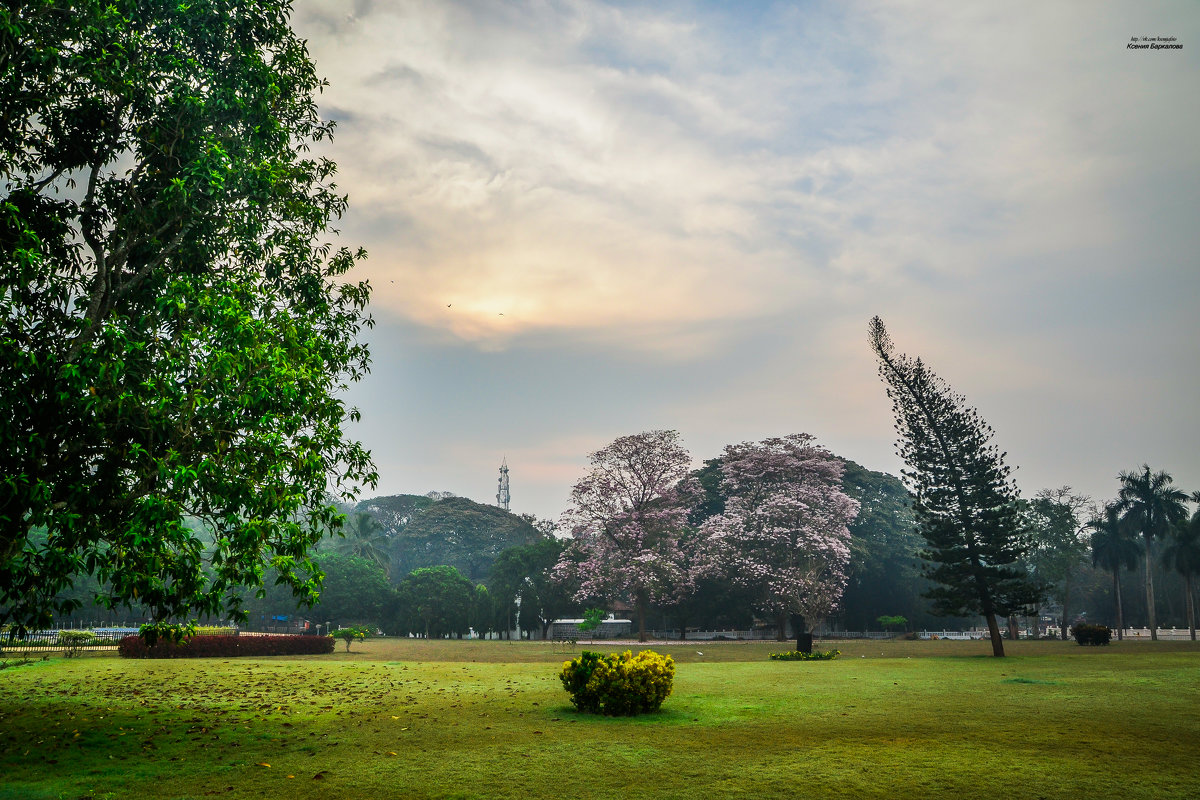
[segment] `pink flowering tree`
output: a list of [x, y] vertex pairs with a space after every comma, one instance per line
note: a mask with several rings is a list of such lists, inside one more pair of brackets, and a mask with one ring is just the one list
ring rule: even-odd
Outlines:
[[850, 556], [850, 533], [847, 526], [857, 515], [859, 505], [841, 490], [842, 462], [819, 445], [808, 434], [795, 434], [784, 437], [726, 446], [721, 461], [721, 489], [726, 498], [725, 511], [704, 521], [702, 528], [711, 547], [721, 554], [726, 572], [734, 582], [753, 589], [758, 598], [758, 610], [776, 617], [780, 641], [785, 640], [788, 615], [799, 617], [796, 629], [799, 649], [811, 649], [810, 630], [836, 608], [847, 582], [846, 570]]
[[645, 620], [647, 604], [668, 599], [685, 589], [690, 580], [687, 559], [680, 542], [687, 523], [687, 512], [680, 500], [680, 485], [688, 482], [689, 453], [679, 444], [678, 432], [657, 430], [619, 438], [610, 445], [590, 455], [591, 470], [573, 487], [571, 505], [561, 521], [574, 537], [557, 570], [561, 578], [578, 582], [577, 601], [601, 598], [627, 598], [633, 601], [636, 611], [640, 641], [646, 641]]

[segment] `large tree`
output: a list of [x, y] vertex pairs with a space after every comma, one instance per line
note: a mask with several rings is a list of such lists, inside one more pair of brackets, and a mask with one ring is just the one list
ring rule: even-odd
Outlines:
[[[1172, 528], [1170, 537], [1162, 553], [1163, 565], [1183, 576], [1185, 585], [1185, 608], [1191, 640], [1196, 641], [1195, 605], [1193, 587], [1193, 578], [1200, 573], [1200, 509], [1188, 520], [1179, 522]], [[1191, 497], [1192, 501], [1200, 504], [1200, 492], [1194, 492]]]
[[384, 572], [385, 576], [390, 574], [389, 536], [383, 526], [372, 515], [362, 512], [355, 512], [347, 516], [339, 538], [335, 538], [328, 544], [335, 552], [359, 557], [375, 564]]
[[1087, 562], [1089, 542], [1085, 534], [1087, 525], [1082, 516], [1091, 503], [1090, 497], [1074, 492], [1069, 486], [1039, 491], [1033, 500], [1022, 504], [1028, 549], [1026, 560], [1031, 575], [1049, 595], [1061, 603], [1060, 636], [1065, 641], [1068, 637], [1072, 591]]
[[[34, 0], [0, 7], [0, 462], [0, 620], [36, 626], [70, 605], [53, 600], [78, 575], [95, 574], [107, 605], [141, 602], [160, 620], [198, 613], [240, 615], [239, 586], [259, 584], [268, 563], [300, 598], [315, 599], [320, 576], [306, 553], [341, 517], [325, 493], [375, 482], [368, 452], [342, 433], [348, 414], [339, 392], [367, 371], [368, 351], [360, 340], [369, 288], [342, 279], [361, 254], [331, 247], [325, 237], [347, 203], [331, 181], [335, 164], [308, 153], [311, 145], [329, 138], [333, 126], [319, 117], [314, 96], [322, 86], [303, 42], [289, 29], [289, 4], [256, 0], [75, 0]], [[188, 514], [203, 521], [212, 534], [208, 542], [183, 523]]]
[[400, 611], [398, 621], [399, 632], [420, 634], [428, 638], [438, 638], [450, 634], [461, 636], [469, 630], [472, 612], [478, 599], [476, 587], [452, 566], [442, 565], [416, 569], [403, 579], [398, 588], [398, 603]]
[[923, 592], [929, 590], [929, 582], [922, 573], [919, 555], [924, 542], [916, 527], [907, 490], [900, 479], [890, 474], [869, 470], [850, 460], [843, 460], [845, 470], [842, 477], [843, 492], [860, 504], [859, 513], [848, 526], [851, 534], [851, 557], [848, 582], [840, 604], [839, 616], [850, 630], [865, 630], [881, 616], [904, 616], [915, 628], [933, 624]]
[[[563, 582], [555, 579], [554, 570], [568, 543], [552, 537], [527, 545], [504, 549], [492, 565], [488, 578], [488, 587], [500, 609], [510, 616], [516, 598], [520, 598], [519, 609], [526, 628], [530, 619], [536, 619], [540, 624], [542, 638], [546, 636], [551, 622], [578, 607], [572, 598], [573, 592]], [[508, 630], [512, 630], [512, 619], [507, 619]]]
[[1122, 485], [1118, 497], [1123, 514], [1132, 528], [1141, 534], [1145, 547], [1145, 583], [1148, 623], [1152, 640], [1157, 640], [1157, 626], [1153, 574], [1156, 561], [1156, 541], [1162, 540], [1170, 531], [1172, 527], [1186, 520], [1187, 512], [1184, 504], [1188, 494], [1173, 486], [1173, 477], [1164, 471], [1152, 473], [1148, 465], [1144, 465], [1141, 471], [1133, 470], [1120, 472], [1119, 479]]
[[726, 446], [721, 459], [721, 489], [726, 499], [723, 512], [707, 519], [701, 528], [733, 581], [753, 589], [759, 610], [777, 619], [779, 640], [784, 640], [787, 617], [795, 617], [799, 650], [811, 651], [809, 631], [835, 608], [847, 581], [846, 569], [850, 555], [850, 533], [847, 527], [860, 507], [841, 490], [842, 462], [820, 446], [807, 433]]
[[687, 486], [689, 459], [676, 431], [656, 430], [620, 438], [589, 456], [591, 470], [573, 487], [570, 507], [563, 517], [564, 526], [574, 535], [571, 545], [560, 561], [559, 576], [576, 576], [580, 583], [577, 600], [600, 598], [633, 600], [641, 642], [646, 640], [645, 616], [649, 602], [664, 598], [686, 578], [680, 544], [688, 514], [680, 498], [680, 484]]
[[1119, 641], [1123, 639], [1124, 623], [1120, 576], [1121, 570], [1134, 570], [1143, 554], [1143, 547], [1137, 540], [1128, 523], [1121, 515], [1121, 506], [1119, 502], [1106, 504], [1102, 512], [1093, 516], [1089, 523], [1093, 566], [1113, 572], [1113, 592], [1115, 604], [1117, 635]]
[[450, 496], [435, 502], [412, 517], [392, 539], [398, 573], [402, 574], [416, 568], [440, 565], [454, 566], [473, 583], [484, 580], [496, 558], [507, 548], [532, 544], [544, 538], [544, 534], [527, 519], [493, 505], [480, 504], [463, 497]]
[[934, 602], [935, 612], [951, 615], [980, 614], [986, 619], [995, 656], [1004, 656], [1003, 642], [997, 619], [1022, 612], [1037, 596], [1020, 564], [1025, 553], [1018, 514], [1018, 493], [1002, 454], [992, 443], [993, 431], [966, 402], [920, 360], [897, 352], [879, 316], [872, 318], [869, 328], [869, 341], [879, 361], [879, 373], [888, 390], [899, 436], [896, 450], [908, 466], [903, 475], [913, 499], [913, 511], [928, 548], [922, 555], [931, 563], [927, 575], [938, 585], [927, 594]]

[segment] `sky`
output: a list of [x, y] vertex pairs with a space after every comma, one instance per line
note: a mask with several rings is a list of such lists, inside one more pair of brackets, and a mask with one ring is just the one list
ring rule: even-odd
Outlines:
[[[759, 3], [296, 0], [293, 23], [329, 84], [319, 99], [322, 115], [338, 122], [335, 139], [320, 151], [337, 162], [350, 209], [338, 225], [340, 241], [370, 252], [352, 277], [372, 283], [372, 373], [345, 394], [363, 418], [348, 430], [371, 450], [380, 478], [374, 495], [445, 491], [493, 503], [501, 459], [511, 468], [512, 511], [554, 518], [564, 510], [591, 454], [619, 436], [655, 429], [676, 429], [698, 465], [728, 444], [805, 431], [837, 455], [898, 475], [891, 410], [867, 340], [867, 321], [879, 314], [901, 352], [920, 356], [989, 422], [1023, 493], [1067, 485], [1103, 501], [1116, 495], [1118, 473], [1148, 463], [1189, 492], [1200, 488], [1200, 7], [1193, 2]], [[1173, 38], [1183, 49], [1131, 49], [1153, 37]]]

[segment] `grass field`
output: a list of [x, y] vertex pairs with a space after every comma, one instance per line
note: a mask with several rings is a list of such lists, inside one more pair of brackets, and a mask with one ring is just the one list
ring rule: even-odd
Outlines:
[[0, 671], [0, 798], [325, 798], [636, 798], [813, 797], [1200, 798], [1200, 648], [1191, 643], [1117, 643], [1104, 649], [1057, 642], [1009, 642], [1010, 658], [990, 659], [986, 642], [846, 642], [840, 659], [827, 662], [771, 662], [765, 657], [775, 643], [694, 643], [653, 647], [677, 658], [675, 690], [659, 714], [629, 719], [596, 718], [574, 713], [556, 677], [564, 649], [545, 643], [373, 640], [331, 656], [245, 660], [128, 661], [109, 656], [58, 659]]

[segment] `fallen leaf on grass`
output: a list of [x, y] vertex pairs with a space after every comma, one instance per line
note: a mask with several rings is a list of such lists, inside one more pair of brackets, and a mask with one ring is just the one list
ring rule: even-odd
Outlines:
[[261, 763], [257, 763], [256, 766], [267, 768], [270, 768], [271, 764], [263, 762]]

